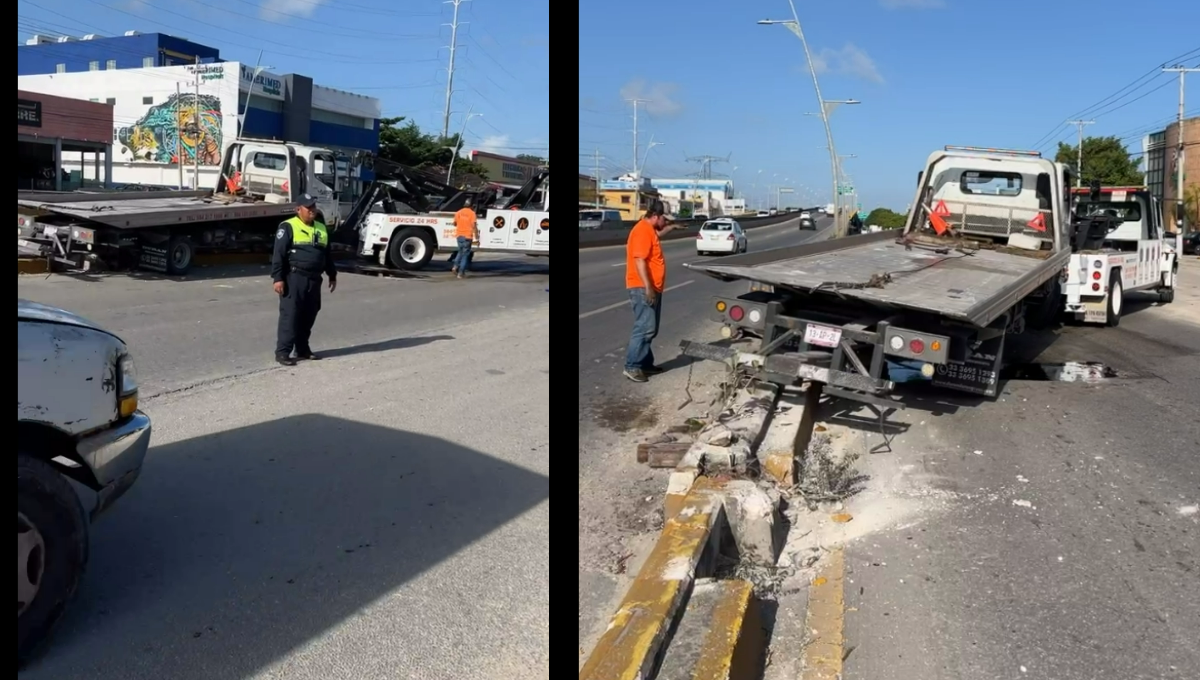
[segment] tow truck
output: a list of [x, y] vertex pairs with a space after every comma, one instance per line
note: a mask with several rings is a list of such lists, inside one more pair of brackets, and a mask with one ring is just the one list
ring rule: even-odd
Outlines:
[[477, 215], [480, 239], [477, 251], [547, 256], [549, 230], [548, 169], [539, 170], [511, 197], [497, 201], [495, 190], [488, 188], [478, 191], [461, 190], [443, 183], [417, 169], [375, 158], [373, 166], [377, 179], [370, 183], [332, 238], [336, 242], [354, 246], [359, 256], [396, 269], [419, 270], [427, 266], [437, 252], [452, 252], [458, 248], [453, 214], [470, 198]]
[[997, 395], [1006, 338], [1031, 326], [1048, 325], [1059, 318], [1063, 302], [1063, 275], [1073, 254], [1070, 241], [1072, 170], [1030, 151], [948, 146], [928, 156], [904, 231], [883, 231], [731, 257], [718, 262], [685, 263], [686, 267], [722, 281], [749, 281], [750, 292], [735, 298], [713, 297], [709, 311], [726, 339], [748, 331], [762, 339], [754, 352], [684, 340], [683, 354], [737, 365], [762, 380], [786, 386], [807, 382], [828, 394], [887, 408], [904, 408], [892, 395], [897, 381], [924, 380], [946, 388], [987, 396]]
[[294, 143], [244, 140], [231, 144], [224, 153], [221, 174], [214, 190], [184, 191], [180, 190], [36, 192], [18, 191], [18, 247], [37, 252], [59, 265], [88, 271], [93, 265], [124, 266], [131, 265], [175, 275], [187, 274], [198, 250], [239, 250], [270, 246], [271, 236], [281, 221], [294, 214], [300, 196], [306, 193], [316, 197], [325, 223], [335, 226], [341, 221], [339, 199], [346, 177], [339, 175], [337, 155], [333, 150]]
[[1160, 202], [1143, 186], [1122, 186], [1102, 187], [1097, 184], [1089, 188], [1074, 188], [1075, 208], [1074, 252], [1067, 266], [1064, 288], [1064, 306], [1066, 314], [1081, 322], [1117, 326], [1121, 319], [1124, 297], [1127, 293], [1142, 291], [1157, 292], [1159, 303], [1173, 302], [1178, 271], [1179, 238], [1164, 234]]

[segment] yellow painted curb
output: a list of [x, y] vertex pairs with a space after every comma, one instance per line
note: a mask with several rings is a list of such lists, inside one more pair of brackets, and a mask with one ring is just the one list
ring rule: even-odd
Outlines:
[[842, 680], [844, 649], [844, 616], [845, 612], [844, 585], [844, 555], [839, 547], [833, 550], [823, 562], [817, 577], [810, 583], [806, 627], [808, 636], [803, 653], [803, 680]]
[[702, 644], [701, 653], [693, 674], [693, 680], [751, 680], [760, 677], [766, 645], [766, 640], [758, 603], [754, 597], [752, 584], [745, 581], [726, 581], [720, 583], [724, 591], [712, 615], [711, 627]]
[[722, 514], [721, 496], [713, 491], [719, 486], [706, 478], [699, 478], [676, 515], [666, 521], [658, 541], [631, 585], [616, 613], [580, 671], [580, 680], [645, 680], [652, 671], [682, 601], [693, 581], [697, 565], [709, 541], [710, 533]]
[[18, 258], [18, 274], [44, 274], [49, 272], [48, 263], [46, 259], [40, 259]]

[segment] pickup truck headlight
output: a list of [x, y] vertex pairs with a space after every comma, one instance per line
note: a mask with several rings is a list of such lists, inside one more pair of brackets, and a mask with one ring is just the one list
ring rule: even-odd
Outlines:
[[121, 417], [127, 417], [133, 415], [138, 409], [138, 388], [136, 368], [132, 356], [123, 353], [119, 358], [117, 367], [118, 385], [119, 412]]

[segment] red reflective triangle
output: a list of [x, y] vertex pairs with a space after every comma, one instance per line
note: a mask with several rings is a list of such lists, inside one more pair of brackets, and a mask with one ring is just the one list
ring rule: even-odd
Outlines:
[[937, 215], [941, 217], [949, 217], [951, 213], [943, 200], [939, 200], [934, 209], [933, 214]]
[[1046, 232], [1046, 227], [1043, 214], [1039, 213], [1027, 223], [1028, 227], [1037, 231]]

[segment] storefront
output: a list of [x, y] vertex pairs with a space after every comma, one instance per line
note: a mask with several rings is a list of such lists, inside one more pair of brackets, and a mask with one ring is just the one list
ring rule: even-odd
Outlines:
[[[59, 191], [85, 187], [105, 187], [110, 185], [113, 126], [113, 106], [105, 104], [18, 90], [18, 130], [17, 169], [19, 190]], [[89, 175], [98, 179], [84, 181], [79, 170], [65, 172], [63, 166], [64, 158], [76, 161], [75, 167], [90, 166], [95, 170]]]

